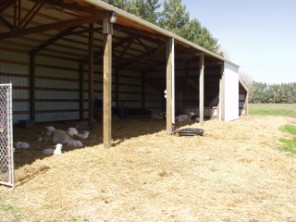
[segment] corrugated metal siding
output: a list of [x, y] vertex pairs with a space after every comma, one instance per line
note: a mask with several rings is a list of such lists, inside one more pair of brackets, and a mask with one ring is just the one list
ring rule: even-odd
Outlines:
[[[35, 94], [36, 102], [36, 122], [65, 120], [70, 119], [77, 119], [79, 115], [79, 93], [78, 70], [78, 63], [72, 61], [45, 57], [41, 56], [36, 56], [36, 78], [35, 82], [36, 88]], [[29, 112], [30, 111], [29, 96], [29, 56], [23, 53], [19, 53], [1, 50], [0, 57], [0, 63], [1, 83], [12, 82], [13, 88], [13, 112], [14, 123], [31, 118], [30, 117]], [[61, 99], [63, 101], [53, 101]], [[64, 101], [68, 99], [72, 101]], [[72, 110], [70, 112], [66, 110]]]
[[29, 95], [28, 87], [29, 85], [29, 56], [25, 54], [7, 51], [1, 50], [0, 57], [0, 76], [1, 74], [0, 81], [2, 83], [12, 83], [13, 89], [13, 118], [14, 124], [20, 120], [25, 119], [29, 119], [29, 113], [27, 113], [29, 109], [29, 101], [28, 103]]

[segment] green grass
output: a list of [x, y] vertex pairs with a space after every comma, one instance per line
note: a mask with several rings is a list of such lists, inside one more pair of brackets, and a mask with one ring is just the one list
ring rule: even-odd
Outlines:
[[281, 116], [296, 117], [296, 104], [249, 104], [249, 114], [252, 115], [266, 115]]
[[280, 139], [280, 143], [281, 141], [283, 144], [282, 149], [287, 152], [291, 152], [290, 153], [296, 154], [296, 126], [289, 125], [285, 125], [279, 129], [282, 130], [280, 131], [289, 133], [295, 137], [291, 139]]
[[17, 222], [21, 221], [21, 214], [19, 210], [13, 206], [0, 203], [0, 215], [1, 221]]

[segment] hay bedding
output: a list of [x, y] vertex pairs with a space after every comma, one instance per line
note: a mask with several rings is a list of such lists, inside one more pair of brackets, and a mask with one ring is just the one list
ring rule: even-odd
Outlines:
[[[244, 117], [239, 120], [231, 122], [206, 121], [204, 128], [206, 136], [187, 138], [165, 135], [165, 122], [131, 118], [124, 120], [117, 120], [113, 127], [116, 147], [107, 150], [97, 141], [102, 139], [101, 128], [96, 128], [83, 149], [69, 149], [62, 155], [42, 158], [38, 155], [42, 145], [38, 142], [33, 142], [31, 150], [22, 151], [16, 150], [17, 166], [16, 175], [17, 185], [14, 190], [0, 186], [0, 204], [12, 205], [21, 212], [21, 221], [72, 221], [125, 221], [279, 221], [296, 221], [296, 158], [274, 148], [279, 147], [278, 138], [284, 136], [278, 129], [281, 125], [295, 120], [282, 117]], [[0, 209], [0, 218], [7, 219], [11, 216]], [[35, 141], [39, 129], [33, 129], [31, 141]], [[57, 128], [69, 127], [64, 124]], [[15, 133], [20, 133], [21, 129], [16, 129]], [[200, 127], [197, 123], [192, 127]]]

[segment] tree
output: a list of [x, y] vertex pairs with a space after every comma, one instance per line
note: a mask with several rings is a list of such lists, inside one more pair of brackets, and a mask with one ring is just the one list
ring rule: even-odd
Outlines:
[[220, 53], [220, 47], [218, 43], [218, 39], [215, 39], [209, 31], [204, 27], [202, 27], [200, 22], [196, 19], [193, 19], [190, 21], [181, 28], [180, 36], [186, 39], [203, 47], [211, 51], [216, 53]]
[[222, 57], [224, 55], [220, 51], [220, 47], [218, 43], [218, 39], [214, 38], [210, 32], [204, 27], [201, 24], [197, 19], [190, 20], [189, 12], [186, 11], [186, 6], [182, 4], [182, 0], [165, 0], [163, 10], [160, 14], [159, 25], [163, 28], [173, 32], [178, 35], [211, 51], [215, 53], [219, 53]]
[[129, 0], [102, 0], [105, 2], [121, 9], [126, 10], [127, 6], [127, 1]]
[[290, 83], [274, 84], [270, 84], [258, 82], [253, 82], [251, 86], [249, 88], [249, 102], [260, 103], [296, 103], [296, 83]]
[[160, 3], [159, 5], [158, 0], [131, 0], [127, 3], [128, 7], [128, 12], [129, 12], [150, 22], [154, 24], [158, 24], [158, 20], [159, 14], [158, 10], [160, 7]]
[[165, 0], [163, 6], [163, 12], [158, 12], [160, 5], [158, 0], [102, 0], [128, 12], [144, 19], [178, 35], [211, 51], [215, 53], [220, 53], [221, 56], [223, 56], [223, 52], [220, 52], [220, 47], [217, 39], [213, 37], [211, 33], [204, 27], [201, 26], [200, 22], [196, 19], [190, 20], [189, 12], [186, 10], [186, 6], [182, 4], [182, 0]]
[[186, 11], [186, 6], [182, 4], [182, 0], [164, 0], [163, 11], [160, 13], [159, 26], [167, 30], [171, 31], [177, 34], [181, 34], [182, 32], [183, 27], [190, 21], [189, 12]]

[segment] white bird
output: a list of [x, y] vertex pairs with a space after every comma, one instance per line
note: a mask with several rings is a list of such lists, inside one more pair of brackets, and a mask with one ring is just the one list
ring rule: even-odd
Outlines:
[[48, 149], [43, 149], [42, 154], [45, 155], [58, 155], [62, 154], [62, 144], [58, 143], [60, 144], [56, 144], [55, 149], [47, 148]]
[[188, 115], [184, 114], [182, 114], [175, 117], [176, 122], [183, 122], [188, 121], [189, 118]]
[[77, 134], [76, 136], [83, 139], [87, 139], [89, 137], [89, 133], [91, 132], [88, 131], [84, 131], [84, 133], [82, 134]]
[[78, 135], [78, 132], [76, 128], [72, 127], [68, 128], [67, 134], [68, 133], [72, 138], [74, 135]]
[[72, 147], [83, 147], [84, 146], [82, 142], [77, 140], [70, 140], [66, 142], [66, 145]]
[[56, 130], [53, 126], [46, 126], [48, 127], [44, 127], [46, 128], [48, 132], [52, 132]]
[[15, 143], [15, 148], [20, 149], [28, 149], [30, 146], [30, 144], [26, 142], [19, 141]]

